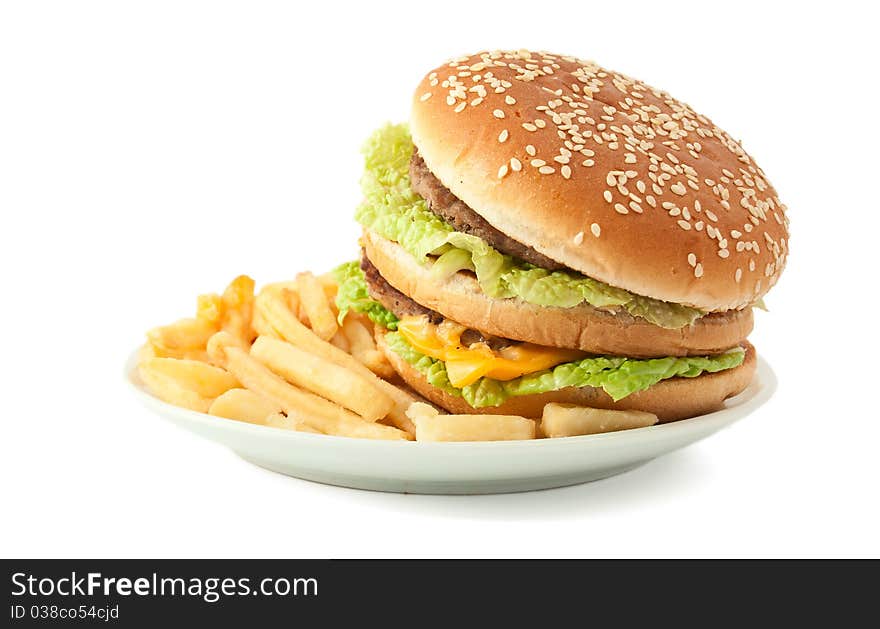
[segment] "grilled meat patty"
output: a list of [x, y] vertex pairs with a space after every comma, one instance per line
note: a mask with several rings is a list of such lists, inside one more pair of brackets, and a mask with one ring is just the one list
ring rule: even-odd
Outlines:
[[450, 224], [455, 230], [479, 237], [501, 252], [548, 270], [563, 270], [567, 267], [545, 256], [534, 249], [507, 236], [495, 228], [443, 185], [428, 168], [418, 152], [414, 150], [410, 165], [410, 177], [413, 190], [425, 199], [429, 209]]
[[[392, 286], [384, 278], [362, 251], [360, 266], [364, 273], [370, 296], [400, 318], [409, 315], [426, 315], [431, 323], [438, 324], [445, 320], [442, 315], [419, 304]], [[461, 336], [461, 342], [466, 347], [476, 343], [486, 342], [494, 351], [518, 342], [498, 337], [485, 335], [475, 329], [468, 329]]]

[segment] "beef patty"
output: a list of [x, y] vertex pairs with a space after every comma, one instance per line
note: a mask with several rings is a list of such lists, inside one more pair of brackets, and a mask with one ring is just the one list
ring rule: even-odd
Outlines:
[[392, 286], [382, 275], [362, 251], [361, 253], [360, 266], [364, 273], [369, 295], [387, 309], [400, 318], [407, 315], [427, 315], [431, 323], [438, 324], [444, 319], [442, 315], [419, 304], [403, 293]]
[[[364, 273], [370, 296], [381, 304], [399, 318], [409, 315], [424, 315], [435, 325], [440, 323], [446, 318], [440, 314], [419, 304], [391, 285], [379, 272], [362, 251], [360, 265]], [[517, 342], [499, 337], [485, 335], [474, 329], [467, 329], [461, 336], [461, 341], [464, 346], [470, 346], [471, 344], [485, 342], [495, 351], [510, 345], [517, 344]]]
[[548, 270], [563, 270], [567, 267], [545, 256], [534, 249], [511, 238], [495, 228], [443, 185], [428, 168], [416, 149], [413, 154], [410, 164], [410, 177], [413, 190], [425, 199], [430, 210], [452, 225], [455, 230], [479, 237], [501, 252]]

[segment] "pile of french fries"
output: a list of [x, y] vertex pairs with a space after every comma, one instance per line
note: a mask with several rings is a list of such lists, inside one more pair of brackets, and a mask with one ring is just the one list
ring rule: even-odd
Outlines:
[[244, 275], [235, 278], [222, 293], [198, 296], [196, 315], [149, 331], [138, 361], [138, 376], [154, 395], [171, 404], [211, 415], [293, 431], [371, 439], [434, 441], [484, 441], [570, 436], [653, 425], [658, 418], [650, 413], [609, 411], [549, 403], [540, 422], [517, 416], [485, 415], [446, 415], [403, 386], [375, 342], [372, 323], [365, 316], [349, 311], [341, 321], [334, 301], [338, 287], [331, 274], [317, 276], [305, 271], [292, 281], [269, 284], [256, 293], [254, 280]]

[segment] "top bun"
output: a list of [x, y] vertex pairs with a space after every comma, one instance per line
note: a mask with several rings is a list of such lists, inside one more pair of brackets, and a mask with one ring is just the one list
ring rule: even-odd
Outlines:
[[788, 254], [788, 222], [783, 204], [757, 164], [731, 136], [685, 104], [637, 80], [574, 57], [522, 50], [485, 52], [456, 58], [428, 73], [415, 92], [411, 120], [412, 138], [428, 168], [447, 188], [501, 232], [574, 270], [634, 293], [712, 311], [742, 308], [762, 297], [778, 279]]

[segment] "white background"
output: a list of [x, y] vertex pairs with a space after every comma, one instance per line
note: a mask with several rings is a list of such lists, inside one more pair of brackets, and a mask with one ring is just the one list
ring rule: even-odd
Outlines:
[[[877, 409], [877, 259], [878, 94], [875, 20], [842, 1], [824, 8], [770, 3], [655, 3], [461, 3], [446, 1], [385, 8], [373, 1], [348, 9], [335, 3], [191, 2], [7, 2], [0, 11], [0, 245], [2, 310], [0, 482], [0, 556], [514, 557], [519, 556], [880, 556], [877, 489], [880, 413]], [[242, 271], [262, 281], [289, 278], [304, 268], [323, 270], [355, 255], [358, 229], [350, 217], [359, 197], [360, 143], [382, 121], [406, 119], [411, 90], [424, 73], [452, 55], [495, 47], [543, 48], [589, 58], [667, 89], [743, 140], [790, 206], [792, 256], [780, 284], [768, 295], [769, 313], [758, 313], [753, 342], [779, 374], [779, 394], [758, 413], [699, 444], [612, 479], [561, 490], [485, 497], [438, 497], [371, 493], [312, 484], [252, 468], [230, 452], [174, 427], [141, 408], [122, 381], [122, 365], [147, 328], [191, 313], [196, 293], [220, 289]]]

